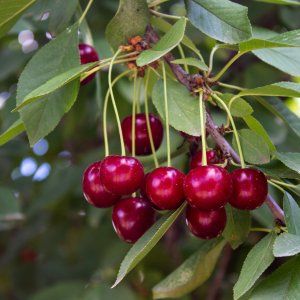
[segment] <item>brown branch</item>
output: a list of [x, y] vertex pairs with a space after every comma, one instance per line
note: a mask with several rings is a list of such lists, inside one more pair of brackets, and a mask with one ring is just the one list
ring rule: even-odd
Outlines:
[[[221, 149], [225, 155], [230, 155], [235, 162], [240, 163], [240, 159], [238, 155], [232, 147], [220, 133], [218, 129], [211, 116], [207, 112], [206, 125], [206, 130], [212, 137], [216, 143]], [[191, 81], [191, 75], [187, 73], [182, 69], [180, 65], [170, 63], [174, 60], [173, 54], [169, 53], [164, 56], [164, 59], [168, 64], [172, 70], [178, 81], [185, 86], [188, 90], [192, 90], [193, 83]], [[284, 213], [281, 208], [269, 193], [266, 199], [266, 203], [271, 211], [275, 219], [280, 220], [285, 225]], [[156, 43], [159, 41], [159, 37], [151, 25], [147, 25], [146, 38], [151, 42]]]

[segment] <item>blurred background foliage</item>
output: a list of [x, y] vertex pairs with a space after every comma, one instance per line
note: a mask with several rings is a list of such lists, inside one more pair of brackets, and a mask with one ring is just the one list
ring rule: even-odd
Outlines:
[[[52, 299], [117, 300], [151, 299], [151, 287], [161, 280], [199, 247], [201, 241], [185, 233], [184, 219], [180, 218], [164, 238], [122, 284], [113, 290], [109, 288], [115, 278], [119, 264], [130, 246], [117, 239], [111, 224], [111, 209], [101, 210], [88, 206], [83, 197], [81, 189], [82, 172], [88, 164], [103, 157], [103, 146], [101, 116], [95, 81], [81, 88], [77, 102], [51, 134], [30, 149], [26, 136], [22, 134], [0, 148], [0, 299], [19, 300], [25, 299], [40, 300]], [[10, 112], [15, 106], [15, 94], [17, 80], [25, 65], [36, 51], [78, 18], [78, 0], [65, 1], [59, 0], [38, 0], [23, 16], [4, 38], [0, 40], [0, 127], [2, 133], [18, 116]], [[300, 81], [300, 78], [291, 78], [259, 60], [249, 53], [233, 65], [223, 78], [224, 82], [249, 87], [254, 87], [284, 80]], [[253, 25], [267, 28], [279, 32], [300, 28], [300, 11], [292, 7], [275, 5], [247, 0], [235, 2], [248, 6], [250, 19]], [[118, 8], [118, 0], [95, 1], [87, 19], [100, 58], [110, 57], [112, 53], [104, 37], [105, 27]], [[267, 130], [279, 150], [297, 152], [299, 148], [293, 133], [288, 127], [258, 104], [253, 102], [256, 116]], [[232, 287], [237, 278], [242, 262], [253, 243], [260, 237], [256, 234], [251, 234], [247, 242], [232, 255], [229, 249], [223, 254], [228, 256], [229, 266], [216, 299], [232, 299]], [[116, 86], [116, 97], [121, 118], [131, 113], [132, 82], [125, 78]], [[189, 24], [186, 33], [196, 43], [206, 59], [215, 42], [202, 34]], [[109, 115], [110, 144], [113, 153], [119, 153], [119, 144], [114, 115], [110, 110]], [[214, 274], [211, 280], [190, 295], [181, 299], [207, 299], [214, 283]], [[162, 5], [165, 12], [181, 15], [185, 13], [182, 1], [173, 0]], [[273, 221], [267, 209], [263, 207], [254, 213], [264, 226], [272, 226]], [[215, 65], [217, 70], [234, 55], [227, 50], [217, 52]], [[300, 99], [289, 99], [285, 103], [292, 110], [300, 116]], [[173, 161], [175, 166], [186, 172], [188, 157], [183, 155]], [[102, 100], [107, 88], [107, 73], [103, 70], [100, 75]], [[172, 131], [172, 148], [176, 149], [184, 140], [177, 132]], [[224, 122], [224, 115], [216, 109], [212, 112], [219, 124]], [[164, 158], [166, 153], [164, 144], [159, 151], [159, 156]], [[120, 67], [115, 67], [115, 73], [119, 72]], [[274, 196], [281, 196], [272, 191]], [[80, 5], [86, 5], [84, 0]]]

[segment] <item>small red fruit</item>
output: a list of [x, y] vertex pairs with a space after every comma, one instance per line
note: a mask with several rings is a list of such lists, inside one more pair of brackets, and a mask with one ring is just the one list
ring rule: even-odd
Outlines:
[[[218, 164], [222, 162], [222, 161], [215, 150], [211, 149], [213, 150], [210, 150], [206, 151], [207, 164], [209, 165]], [[192, 158], [190, 164], [190, 169], [194, 169], [194, 168], [202, 166], [202, 152], [200, 149]]]
[[217, 210], [208, 211], [204, 211], [188, 206], [186, 210], [186, 222], [188, 227], [192, 234], [200, 238], [205, 239], [211, 239], [216, 237], [220, 235], [223, 231], [226, 225], [226, 220], [227, 220], [225, 208], [224, 207]]
[[233, 206], [239, 209], [244, 210], [253, 210], [257, 208], [263, 204], [267, 196], [268, 192], [268, 187], [267, 180], [264, 174], [260, 171], [255, 169], [249, 168], [240, 169], [234, 170], [231, 174], [232, 179], [233, 183], [233, 194], [229, 202]]
[[[150, 141], [148, 131], [146, 118], [146, 114], [142, 113], [138, 113], [140, 114], [136, 114], [135, 121], [135, 151], [136, 155], [148, 155], [152, 153]], [[159, 118], [153, 114], [149, 114], [149, 119], [153, 142], [155, 150], [157, 150], [161, 144], [163, 136], [163, 127], [161, 122]], [[124, 139], [124, 142], [128, 150], [128, 151], [132, 152], [132, 115], [125, 117], [122, 123], [122, 131]]]
[[[85, 64], [97, 61], [99, 60], [99, 58], [98, 54], [95, 49], [91, 46], [87, 44], [82, 44], [79, 44], [79, 52], [80, 56], [81, 64]], [[96, 73], [94, 73], [90, 75], [81, 82], [81, 85], [85, 85], [95, 77]]]
[[88, 203], [96, 207], [100, 208], [104, 208], [112, 206], [120, 199], [120, 196], [113, 194], [107, 190], [104, 186], [101, 181], [100, 176], [101, 161], [97, 161], [89, 165], [87, 169], [84, 172], [82, 182], [82, 187], [84, 196]]
[[114, 155], [110, 155], [103, 159], [100, 171], [100, 175], [101, 181], [107, 190], [114, 194], [121, 195], [125, 195], [130, 194], [138, 190], [142, 186], [144, 178], [144, 170], [142, 165], [139, 160], [133, 157], [125, 156]]
[[116, 204], [113, 210], [112, 215], [112, 220], [113, 226], [118, 236], [125, 241], [129, 243], [134, 243], [154, 224], [155, 220], [155, 212], [151, 205], [147, 200], [143, 198], [130, 197], [121, 200]]
[[148, 174], [146, 182], [146, 189], [147, 197], [153, 204], [156, 208], [163, 210], [170, 210], [178, 208], [182, 204], [184, 200], [183, 183], [185, 175], [177, 169], [170, 167], [160, 167]]
[[184, 190], [186, 198], [190, 205], [196, 208], [203, 210], [214, 210], [224, 206], [229, 200], [231, 196], [232, 192], [232, 182], [230, 174], [224, 169], [218, 166], [211, 165], [209, 166], [203, 166], [193, 169], [186, 175], [184, 183]]

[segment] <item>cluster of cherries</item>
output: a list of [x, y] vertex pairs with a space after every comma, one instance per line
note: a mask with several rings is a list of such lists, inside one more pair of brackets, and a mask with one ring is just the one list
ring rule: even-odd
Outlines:
[[[186, 211], [186, 222], [191, 232], [198, 237], [205, 239], [211, 239], [221, 234], [226, 224], [226, 213], [224, 207], [227, 203], [238, 209], [247, 210], [252, 210], [263, 204], [268, 192], [267, 181], [263, 173], [255, 169], [247, 168], [235, 170], [231, 173], [217, 164], [222, 163], [222, 159], [214, 149], [206, 152], [208, 166], [202, 166], [202, 151], [197, 152], [191, 160], [189, 173], [186, 175], [175, 168], [162, 166], [145, 175], [143, 167], [137, 158], [126, 156], [110, 155], [99, 161], [92, 164], [85, 170], [83, 177], [83, 190], [86, 200], [91, 204], [100, 208], [114, 206], [112, 214], [112, 220], [114, 228], [119, 237], [127, 242], [133, 243], [149, 229], [155, 221], [155, 210], [175, 210], [186, 200], [188, 204]], [[137, 155], [147, 155], [151, 153], [151, 146], [147, 128], [146, 115], [142, 113], [136, 115], [135, 142]], [[163, 127], [160, 120], [154, 114], [149, 114], [150, 125], [155, 151], [159, 148], [163, 135]], [[124, 141], [128, 151], [131, 151], [132, 141], [132, 116], [128, 116], [122, 122], [122, 130], [124, 137]], [[138, 191], [140, 195], [137, 197], [127, 196]]]

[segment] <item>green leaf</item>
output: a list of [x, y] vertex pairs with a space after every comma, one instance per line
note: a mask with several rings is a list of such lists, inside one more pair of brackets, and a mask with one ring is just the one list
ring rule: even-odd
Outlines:
[[1, 6], [0, 15], [0, 37], [2, 37], [17, 21], [20, 17], [23, 12], [33, 4], [37, 1], [35, 0], [0, 0], [0, 8]]
[[4, 145], [5, 144], [12, 139], [21, 133], [25, 130], [23, 123], [19, 118], [18, 120], [13, 123], [5, 132], [0, 135], [0, 145]]
[[251, 217], [249, 211], [245, 211], [239, 210], [228, 205], [226, 207], [227, 221], [225, 229], [223, 233], [223, 236], [226, 240], [231, 246], [234, 249], [238, 248], [246, 239], [249, 233], [251, 224]]
[[247, 15], [248, 11], [247, 7], [238, 4], [227, 0], [220, 1], [218, 0], [186, 0], [187, 15], [191, 23], [202, 32], [215, 39], [226, 43], [233, 44], [249, 39], [252, 35], [251, 25]]
[[296, 0], [257, 0], [255, 1], [269, 3], [284, 5], [293, 5], [300, 6], [300, 2]]
[[157, 44], [155, 44], [153, 48], [147, 50], [142, 52], [137, 59], [136, 62], [138, 66], [143, 66], [148, 64], [162, 57], [176, 47], [182, 40], [183, 39], [186, 25], [186, 18], [182, 18], [177, 21], [165, 35], [161, 38]]
[[142, 35], [145, 33], [146, 27], [149, 22], [149, 13], [147, 4], [146, 0], [120, 0], [118, 10], [115, 16], [111, 20], [107, 26], [105, 32], [106, 39], [113, 49], [117, 49], [121, 44], [127, 43], [127, 39], [138, 35]]
[[[53, 78], [74, 68], [80, 65], [78, 46], [78, 24], [75, 24], [47, 44], [36, 53], [29, 62], [23, 71], [19, 79], [17, 90], [17, 105], [20, 105], [31, 92], [43, 85]], [[52, 131], [66, 112], [71, 108], [76, 99], [79, 87], [79, 79], [76, 79], [66, 85], [43, 97], [38, 101], [30, 104], [20, 110], [20, 114], [29, 138], [30, 144], [32, 145]]]
[[185, 64], [191, 66], [193, 66], [201, 70], [206, 71], [208, 70], [208, 66], [205, 63], [198, 59], [192, 57], [188, 57], [188, 58], [177, 59], [172, 61], [172, 63], [177, 64]]
[[[176, 81], [166, 80], [167, 87], [167, 91], [169, 116], [169, 124], [177, 130], [196, 136], [200, 134], [200, 116], [199, 103], [196, 98], [192, 96], [186, 88]], [[153, 103], [156, 108], [162, 119], [165, 119], [164, 92], [163, 81], [159, 79], [154, 86], [152, 94], [152, 99]]]
[[[241, 146], [245, 161], [246, 161], [251, 164], [265, 164], [269, 162], [270, 160], [270, 154], [268, 145], [266, 143], [262, 137], [253, 131], [248, 129], [242, 129], [237, 131], [240, 139]], [[237, 151], [237, 146], [236, 141], [234, 136], [233, 138], [233, 146]]]
[[20, 218], [22, 216], [21, 213], [21, 209], [20, 202], [15, 196], [13, 192], [9, 189], [5, 187], [0, 187], [0, 221], [8, 221], [12, 219]]
[[285, 192], [283, 200], [283, 206], [285, 214], [285, 218], [288, 231], [290, 234], [294, 234], [300, 236], [300, 209], [298, 205], [291, 195], [289, 193]]
[[300, 271], [299, 273], [300, 265], [300, 256], [298, 256], [285, 263], [269, 276], [262, 281], [253, 292], [250, 299], [253, 300], [288, 300], [295, 300], [299, 299], [300, 291]]
[[95, 63], [91, 63], [78, 66], [60, 74], [50, 79], [40, 86], [34, 90], [29, 93], [24, 99], [21, 104], [20, 104], [13, 110], [15, 111], [19, 111], [20, 109], [44, 96], [46, 96], [51, 93], [63, 86], [76, 79], [83, 73], [91, 69], [96, 65], [97, 65], [97, 62], [93, 62]]
[[134, 244], [125, 257], [121, 264], [117, 277], [116, 281], [112, 287], [114, 287], [119, 284], [128, 273], [148, 254], [163, 236], [171, 226], [173, 223], [181, 213], [185, 206], [185, 202], [175, 211], [171, 213], [168, 213], [161, 217], [141, 238]]
[[281, 235], [277, 237], [274, 244], [273, 251], [275, 257], [282, 257], [293, 256], [299, 253], [300, 253], [300, 236], [288, 233], [282, 233]]
[[300, 174], [300, 153], [296, 153], [286, 152], [287, 153], [280, 152], [276, 152], [276, 154], [275, 154], [278, 159], [288, 167], [293, 170]]
[[270, 266], [274, 259], [273, 252], [273, 246], [276, 236], [274, 233], [270, 233], [262, 239], [251, 249], [246, 258], [243, 264], [239, 278], [234, 287], [234, 300], [238, 299], [242, 296], [249, 290], [250, 290], [255, 283], [265, 270]]
[[[230, 107], [230, 111], [233, 117], [242, 117], [250, 115], [253, 113], [253, 110], [251, 106], [248, 102], [241, 98], [238, 98], [234, 100]], [[230, 101], [234, 95], [235, 94], [226, 93], [224, 94], [222, 94], [221, 98], [226, 104], [228, 106]], [[224, 108], [220, 105], [219, 104], [220, 108]]]
[[213, 241], [205, 242], [201, 245], [199, 250], [185, 261], [179, 267], [153, 288], [153, 299], [172, 298], [176, 298], [181, 297], [192, 291], [203, 283], [209, 278], [212, 273], [214, 269], [221, 252], [225, 244], [224, 240], [220, 241]]
[[276, 153], [276, 148], [273, 143], [268, 134], [260, 122], [252, 116], [246, 116], [243, 118], [249, 129], [250, 129], [260, 135], [268, 145], [271, 154], [273, 154], [275, 151]]
[[300, 126], [299, 117], [297, 116], [290, 110], [288, 108], [280, 99], [276, 98], [271, 98], [265, 99], [261, 97], [255, 97], [256, 100], [262, 105], [275, 115], [282, 119], [299, 137], [300, 135]]

